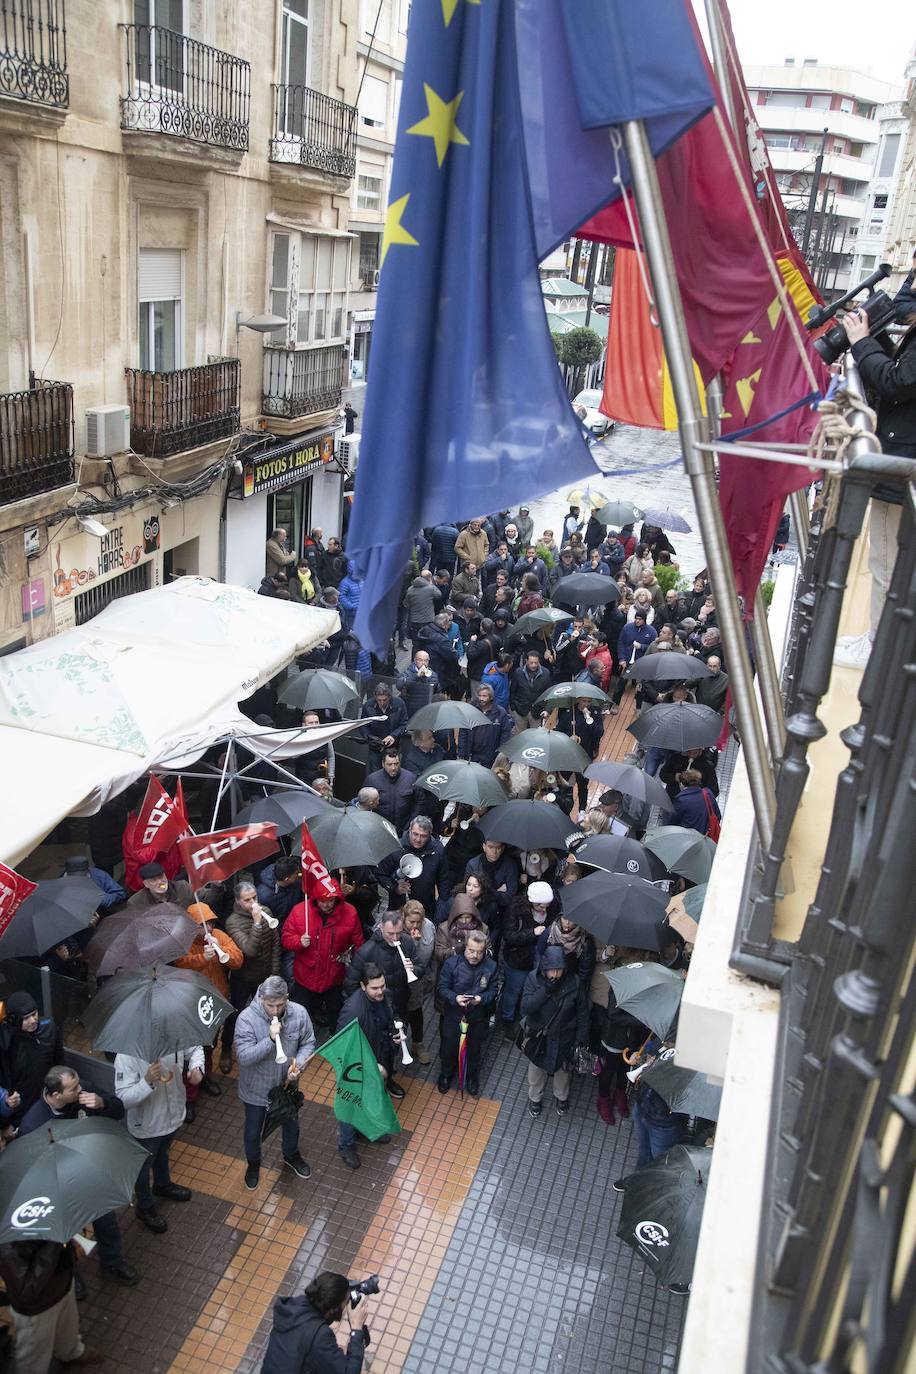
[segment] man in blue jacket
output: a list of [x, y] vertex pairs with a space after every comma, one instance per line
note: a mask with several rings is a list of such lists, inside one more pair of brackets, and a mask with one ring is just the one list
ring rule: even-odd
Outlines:
[[467, 1052], [464, 1087], [472, 1098], [479, 1095], [479, 1068], [486, 1037], [490, 1012], [497, 996], [496, 963], [487, 953], [487, 938], [481, 931], [471, 931], [466, 938], [464, 951], [447, 959], [440, 972], [437, 991], [445, 1006], [440, 1047], [441, 1071], [437, 1086], [440, 1093], [447, 1093], [458, 1070], [458, 1054], [462, 1023], [467, 1026], [465, 1043]]
[[458, 749], [459, 757], [481, 765], [491, 769], [503, 745], [513, 733], [514, 723], [506, 709], [496, 703], [492, 683], [483, 680], [474, 703], [491, 723], [461, 730], [459, 734]]
[[373, 699], [365, 704], [362, 710], [362, 717], [367, 720], [366, 734], [370, 755], [370, 765], [378, 765], [384, 750], [399, 747], [407, 727], [408, 715], [404, 701], [399, 697], [393, 695], [387, 683], [379, 681], [374, 690]]
[[481, 686], [487, 685], [491, 688], [495, 703], [505, 711], [509, 711], [510, 701], [510, 686], [509, 679], [513, 664], [513, 656], [506, 652], [501, 652], [496, 659], [485, 665], [481, 679]]

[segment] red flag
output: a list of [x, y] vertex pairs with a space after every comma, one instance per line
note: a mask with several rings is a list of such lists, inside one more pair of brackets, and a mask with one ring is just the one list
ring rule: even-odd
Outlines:
[[0, 863], [0, 935], [5, 931], [15, 913], [24, 900], [36, 889], [37, 884], [25, 878], [4, 864]]
[[179, 841], [177, 847], [181, 855], [191, 886], [195, 891], [210, 881], [222, 881], [249, 864], [276, 852], [279, 848], [276, 824], [268, 822], [235, 827], [199, 836], [190, 836]]
[[141, 847], [155, 846], [159, 851], [167, 851], [181, 835], [186, 825], [186, 817], [179, 813], [177, 801], [170, 798], [158, 778], [151, 774], [146, 794], [138, 815], [135, 836]]
[[186, 838], [194, 833], [190, 825], [187, 814], [183, 790], [182, 780], [179, 775], [177, 782], [174, 802], [177, 814], [180, 819], [182, 828], [178, 835], [178, 839]]
[[302, 853], [301, 857], [303, 888], [306, 899], [324, 900], [336, 895], [336, 889], [331, 880], [327, 869], [319, 853], [311, 836], [307, 823], [302, 821]]

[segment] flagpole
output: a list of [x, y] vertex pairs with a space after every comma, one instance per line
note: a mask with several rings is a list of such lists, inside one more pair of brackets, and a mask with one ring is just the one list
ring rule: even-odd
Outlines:
[[772, 833], [775, 798], [773, 777], [755, 697], [753, 680], [721, 509], [717, 496], [713, 459], [696, 445], [709, 439], [708, 427], [700, 406], [683, 309], [656, 170], [643, 121], [626, 121], [622, 127], [630, 168], [632, 187], [655, 297], [676, 406], [685, 467], [690, 480], [714, 594], [760, 841], [764, 851], [768, 851]]

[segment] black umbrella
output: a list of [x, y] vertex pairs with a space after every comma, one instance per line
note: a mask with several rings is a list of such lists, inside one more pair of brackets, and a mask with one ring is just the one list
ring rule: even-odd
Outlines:
[[684, 753], [690, 749], [712, 746], [716, 743], [722, 728], [722, 720], [718, 713], [710, 708], [686, 702], [674, 702], [655, 705], [642, 712], [626, 729], [645, 747], [652, 746]]
[[673, 1062], [673, 1051], [666, 1051], [642, 1075], [643, 1080], [662, 1097], [672, 1111], [713, 1121], [718, 1119], [721, 1102], [722, 1088], [710, 1083], [703, 1073], [680, 1067]]
[[286, 681], [278, 695], [278, 700], [281, 704], [301, 709], [336, 709], [342, 714], [347, 706], [360, 700], [360, 694], [352, 681], [340, 673], [323, 669], [304, 670]]
[[617, 944], [637, 949], [660, 950], [670, 938], [665, 916], [668, 897], [644, 879], [616, 873], [599, 872], [562, 888], [559, 897], [565, 915], [591, 933], [600, 944]]
[[217, 993], [209, 979], [193, 971], [157, 965], [143, 970], [118, 973], [104, 984], [82, 1014], [83, 1024], [95, 1048], [133, 1056], [151, 1063], [162, 1056], [203, 1044], [212, 1044], [221, 1025], [233, 1011], [232, 1005]]
[[335, 808], [315, 821], [310, 827], [311, 835], [328, 870], [364, 866], [373, 866], [389, 855], [400, 850], [400, 841], [394, 826], [377, 814], [352, 808], [341, 810]]
[[304, 820], [311, 820], [333, 809], [330, 804], [315, 793], [305, 789], [299, 790], [295, 789], [277, 792], [255, 800], [237, 813], [234, 824], [243, 825], [261, 822], [275, 823], [278, 836], [286, 836], [298, 830]]
[[37, 888], [21, 904], [0, 938], [0, 958], [42, 954], [77, 932], [88, 927], [103, 898], [102, 890], [87, 876], [75, 875], [40, 882]]
[[646, 654], [631, 665], [627, 671], [627, 677], [640, 681], [696, 681], [712, 674], [705, 662], [698, 657], [670, 649]]
[[590, 761], [589, 756], [579, 743], [561, 731], [533, 728], [522, 731], [505, 742], [501, 750], [509, 759], [544, 771], [559, 770], [563, 771], [584, 772]]
[[267, 1113], [261, 1130], [261, 1139], [265, 1140], [269, 1135], [286, 1121], [296, 1119], [304, 1103], [304, 1096], [294, 1083], [287, 1081], [270, 1089], [268, 1093]]
[[8, 1143], [0, 1158], [0, 1243], [34, 1240], [66, 1243], [94, 1218], [130, 1202], [141, 1166], [149, 1154], [124, 1128], [123, 1123], [91, 1117], [77, 1120], [51, 1119], [44, 1127]]
[[552, 597], [555, 602], [580, 607], [619, 602], [621, 592], [614, 579], [600, 573], [583, 572], [574, 574], [561, 580], [554, 589]]
[[604, 973], [613, 990], [618, 1006], [628, 1012], [662, 1039], [668, 1038], [674, 1030], [684, 989], [684, 978], [680, 973], [653, 962], [636, 962], [619, 967]]
[[452, 760], [444, 760], [425, 769], [417, 778], [416, 786], [432, 792], [439, 799], [466, 803], [476, 808], [498, 806], [508, 802], [508, 794], [499, 779], [488, 769], [479, 764]]
[[557, 683], [550, 687], [536, 700], [535, 705], [547, 709], [555, 707], [570, 709], [577, 700], [584, 699], [594, 700], [603, 704], [609, 704], [611, 699], [606, 693], [592, 683], [583, 681]]
[[412, 732], [419, 732], [424, 730], [435, 731], [476, 727], [482, 725], [493, 725], [489, 718], [477, 708], [469, 704], [456, 701], [432, 702], [420, 708], [408, 721], [407, 729]]
[[666, 1285], [689, 1285], [692, 1277], [705, 1199], [712, 1150], [678, 1145], [622, 1181], [624, 1197], [617, 1233], [650, 1267], [659, 1283]]
[[557, 805], [539, 800], [510, 800], [488, 812], [477, 824], [486, 839], [498, 841], [526, 850], [542, 848], [565, 849], [569, 841], [582, 834], [571, 820]]
[[87, 959], [101, 977], [114, 974], [121, 970], [137, 970], [149, 967], [155, 963], [167, 963], [188, 953], [201, 928], [181, 907], [168, 902], [156, 904], [143, 913], [130, 913], [130, 919], [123, 922], [112, 916], [104, 920], [87, 948]]
[[672, 804], [663, 786], [656, 778], [635, 765], [611, 762], [592, 763], [584, 774], [587, 778], [597, 780], [622, 793], [665, 810], [672, 810]]
[[628, 874], [646, 879], [651, 882], [665, 877], [666, 871], [663, 863], [636, 841], [620, 835], [606, 834], [595, 836], [587, 836], [583, 842], [577, 845], [574, 852], [576, 861], [612, 873]]
[[552, 606], [546, 606], [529, 612], [520, 617], [511, 629], [509, 638], [522, 638], [535, 635], [545, 629], [551, 629], [559, 625], [570, 623], [574, 618], [572, 614]]

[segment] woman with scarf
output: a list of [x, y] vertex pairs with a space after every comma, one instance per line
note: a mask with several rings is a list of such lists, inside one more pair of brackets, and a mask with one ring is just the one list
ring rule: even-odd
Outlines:
[[536, 946], [536, 959], [539, 960], [545, 949], [550, 945], [560, 946], [565, 958], [567, 972], [577, 976], [583, 988], [588, 987], [596, 960], [596, 948], [594, 940], [588, 932], [575, 924], [566, 915], [560, 915], [543, 932], [538, 938]]
[[431, 981], [432, 965], [436, 936], [436, 927], [426, 916], [422, 902], [412, 899], [407, 901], [402, 909], [406, 931], [414, 941], [417, 948], [412, 960], [416, 981], [409, 984], [407, 1006], [414, 1058], [422, 1065], [432, 1062], [424, 1043], [424, 1018], [423, 1005], [426, 992]]
[[301, 604], [310, 604], [316, 600], [322, 589], [315, 573], [308, 559], [304, 557], [299, 560], [295, 571], [291, 576], [289, 582], [290, 599]]

